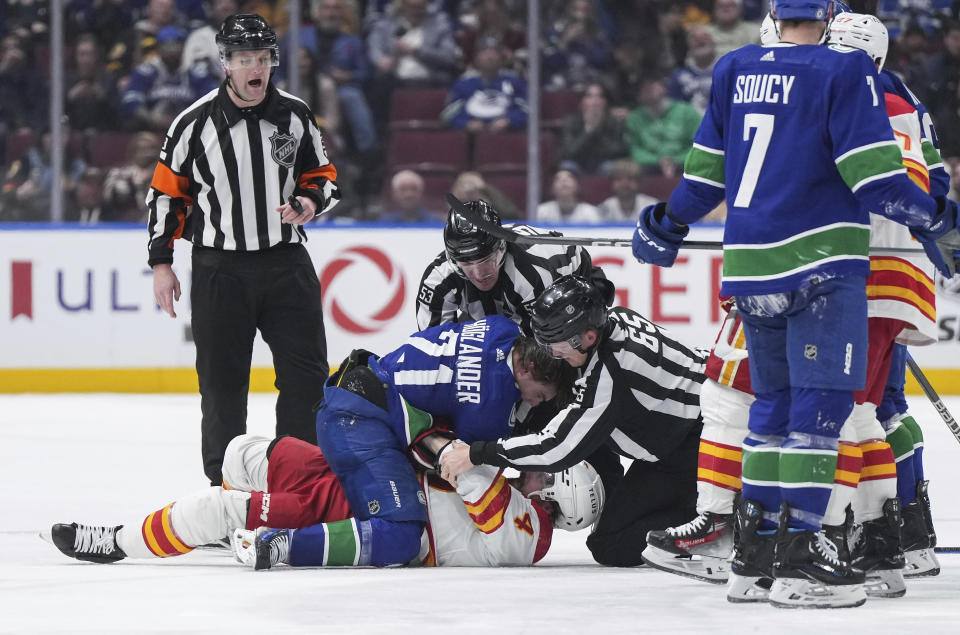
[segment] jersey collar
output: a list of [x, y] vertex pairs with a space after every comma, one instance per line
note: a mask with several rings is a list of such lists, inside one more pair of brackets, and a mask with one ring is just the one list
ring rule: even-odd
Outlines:
[[245, 118], [245, 112], [248, 119], [255, 112], [255, 118], [264, 119], [276, 125], [280, 99], [278, 92], [272, 81], [268, 83], [266, 95], [263, 102], [251, 108], [241, 109], [231, 100], [227, 91], [227, 84], [225, 79], [220, 86], [217, 99], [223, 112], [228, 125], [232, 127]]

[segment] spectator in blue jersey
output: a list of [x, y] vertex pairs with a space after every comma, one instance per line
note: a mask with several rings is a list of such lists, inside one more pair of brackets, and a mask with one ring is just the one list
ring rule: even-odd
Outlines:
[[667, 91], [669, 98], [691, 104], [701, 116], [705, 111], [711, 87], [713, 67], [718, 57], [711, 33], [704, 27], [694, 26], [687, 33], [688, 53], [685, 65], [673, 71], [670, 76]]
[[439, 218], [424, 207], [424, 180], [420, 175], [412, 170], [401, 170], [392, 177], [390, 187], [390, 196], [394, 207], [380, 216], [380, 220], [384, 222], [397, 223], [413, 223], [438, 222]]
[[122, 95], [121, 113], [130, 129], [139, 130], [165, 131], [178, 113], [205, 94], [217, 88], [217, 81], [206, 65], [197, 65], [185, 71], [180, 69], [185, 31], [178, 26], [166, 26], [157, 33], [157, 55], [138, 66], [132, 74]]
[[552, 27], [547, 36], [544, 46], [544, 68], [545, 84], [552, 87], [581, 89], [591, 82], [598, 80], [612, 65], [612, 45], [609, 35], [599, 26], [594, 6], [590, 0], [574, 0], [569, 2], [563, 15]]
[[601, 83], [591, 83], [586, 88], [580, 102], [578, 112], [570, 114], [564, 119], [561, 134], [561, 168], [569, 168], [588, 174], [605, 174], [609, 172], [613, 161], [625, 157], [628, 153], [624, 138], [623, 121], [613, 116], [610, 110], [606, 88]]
[[477, 44], [472, 69], [453, 85], [441, 116], [451, 127], [474, 132], [502, 132], [512, 129], [522, 129], [527, 123], [528, 113], [526, 100], [527, 88], [525, 81], [517, 76], [503, 70], [504, 57], [498, 39], [487, 38]]

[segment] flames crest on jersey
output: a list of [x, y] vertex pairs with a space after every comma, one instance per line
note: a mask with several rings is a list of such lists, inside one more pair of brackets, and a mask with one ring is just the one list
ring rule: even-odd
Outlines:
[[277, 129], [269, 138], [271, 145], [273, 159], [280, 165], [289, 168], [293, 168], [296, 152], [296, 142], [294, 136], [291, 134], [282, 133]]

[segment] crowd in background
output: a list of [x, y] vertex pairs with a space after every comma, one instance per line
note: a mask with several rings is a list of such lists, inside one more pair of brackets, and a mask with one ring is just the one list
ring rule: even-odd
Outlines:
[[[312, 107], [346, 195], [329, 221], [425, 222], [442, 218], [444, 192], [489, 200], [508, 218], [583, 223], [633, 221], [643, 205], [667, 195], [678, 180], [708, 98], [714, 64], [725, 52], [759, 41], [759, 23], [768, 8], [765, 0], [541, 0], [539, 55], [541, 86], [528, 87], [527, 4], [525, 0], [303, 0], [298, 52], [289, 51], [287, 0], [65, 0], [65, 220], [83, 222], [145, 222], [145, 197], [165, 131], [176, 114], [221, 83], [223, 75], [214, 38], [224, 17], [237, 12], [261, 13], [281, 35], [281, 62], [273, 79], [282, 90], [289, 86], [287, 59], [298, 57], [298, 95]], [[45, 0], [4, 0], [0, 14], [0, 221], [44, 221], [50, 219], [49, 6]], [[892, 36], [886, 66], [901, 75], [933, 115], [946, 162], [954, 169], [960, 160], [960, 0], [864, 0], [848, 2], [855, 11], [878, 14]], [[536, 88], [540, 94], [542, 204], [525, 211], [528, 94]]]

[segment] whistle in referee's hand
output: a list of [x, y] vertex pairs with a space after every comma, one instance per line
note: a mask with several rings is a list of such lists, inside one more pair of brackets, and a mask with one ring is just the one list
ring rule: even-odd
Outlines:
[[297, 214], [302, 215], [304, 212], [303, 206], [295, 195], [290, 195], [288, 198], [288, 202], [293, 209]]

